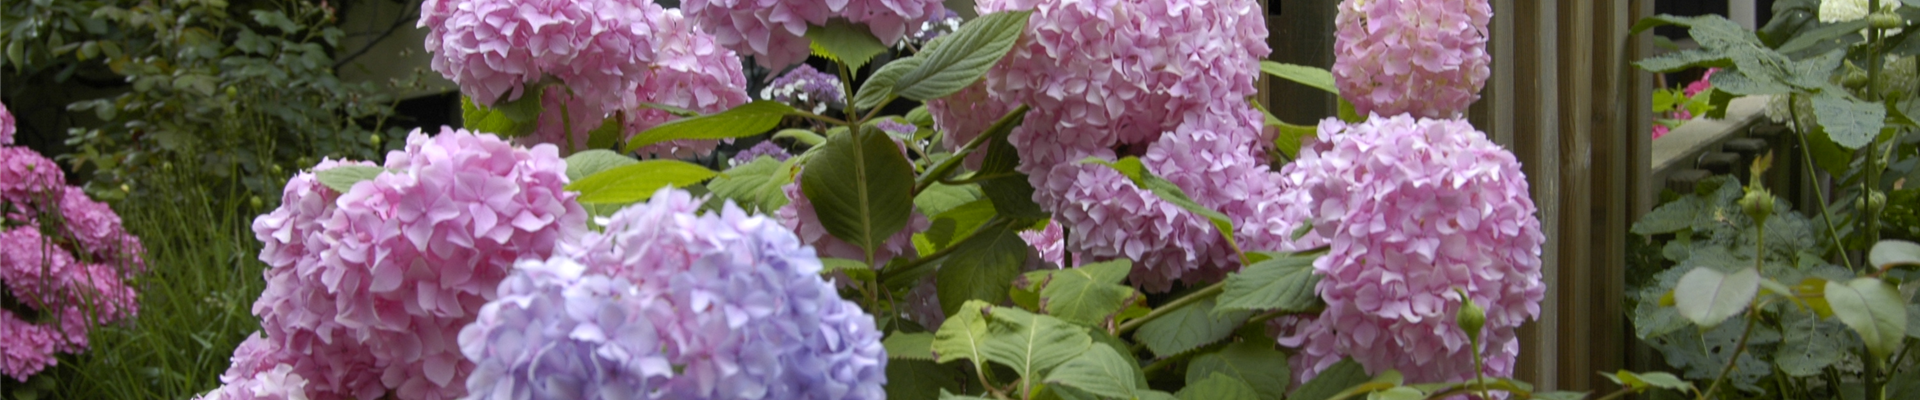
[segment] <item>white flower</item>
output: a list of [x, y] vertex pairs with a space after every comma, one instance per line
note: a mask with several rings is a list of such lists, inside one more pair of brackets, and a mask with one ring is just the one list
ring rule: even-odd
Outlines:
[[[1829, 23], [1849, 22], [1863, 19], [1869, 15], [1869, 0], [1821, 0], [1818, 18], [1820, 22]], [[1880, 0], [1881, 10], [1890, 12], [1900, 7], [1901, 0]]]

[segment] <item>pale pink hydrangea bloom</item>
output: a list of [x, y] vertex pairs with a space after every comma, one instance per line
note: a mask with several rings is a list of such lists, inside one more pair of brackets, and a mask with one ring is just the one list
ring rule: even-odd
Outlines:
[[425, 48], [434, 55], [431, 68], [461, 86], [462, 91], [482, 106], [519, 98], [528, 86], [550, 76], [567, 85], [593, 109], [581, 111], [603, 115], [627, 103], [631, 89], [643, 76], [656, 48], [653, 23], [664, 9], [648, 0], [430, 0], [423, 3], [419, 27], [429, 28]]
[[[456, 340], [459, 329], [472, 321], [478, 308], [496, 295], [494, 289], [517, 258], [550, 256], [559, 241], [584, 233], [586, 213], [566, 190], [565, 163], [550, 144], [520, 149], [498, 138], [445, 128], [431, 139], [416, 129], [403, 149], [388, 153], [385, 172], [341, 194], [320, 184], [313, 173], [301, 173], [288, 183], [281, 208], [255, 219], [254, 232], [264, 245], [260, 258], [271, 267], [265, 273], [269, 285], [253, 309], [262, 319], [264, 340], [239, 349], [227, 383], [304, 381], [305, 395], [315, 399], [378, 398], [390, 392], [402, 399], [447, 399], [466, 395], [465, 377], [474, 367], [460, 355]], [[357, 164], [323, 161], [315, 171]], [[261, 375], [275, 372], [283, 364], [291, 367], [286, 377]]]
[[[664, 105], [692, 110], [705, 114], [717, 113], [749, 102], [742, 62], [734, 51], [717, 45], [713, 36], [697, 30], [679, 9], [668, 10], [658, 22], [660, 43], [654, 64], [638, 87], [636, 97], [638, 102]], [[712, 140], [675, 140], [640, 148], [639, 153], [674, 158], [686, 158], [710, 153], [720, 141]], [[680, 117], [663, 110], [644, 106], [629, 107], [626, 131], [629, 137]]]
[[[987, 80], [981, 80], [949, 96], [926, 101], [925, 105], [934, 122], [935, 129], [941, 132], [941, 142], [947, 150], [956, 151], [975, 139], [993, 124], [1010, 112], [1014, 107], [989, 95], [986, 85]], [[987, 147], [983, 146], [969, 155], [964, 164], [969, 169], [979, 169], [985, 157]]]
[[1335, 62], [1331, 70], [1343, 98], [1352, 103], [1358, 113], [1389, 115], [1407, 113], [1426, 118], [1456, 118], [1476, 100], [1490, 73], [1491, 56], [1486, 49], [1492, 10], [1487, 0], [1444, 1], [1428, 0], [1345, 0], [1339, 5], [1335, 23]]
[[17, 131], [16, 118], [4, 104], [0, 104], [0, 145], [10, 145], [14, 143]]
[[871, 33], [889, 47], [909, 34], [917, 34], [928, 19], [941, 16], [944, 9], [939, 0], [689, 0], [682, 3], [681, 9], [703, 30], [714, 34], [719, 44], [744, 54], [754, 56], [759, 65], [776, 70], [805, 60], [810, 53], [810, 40], [804, 37], [810, 26], [823, 26], [831, 18], [844, 18], [853, 23], [866, 24]]
[[[50, 195], [50, 190], [65, 186], [64, 175], [58, 165], [30, 148], [11, 146], [0, 146], [0, 202], [31, 202]], [[0, 210], [1, 215], [12, 210]]]
[[1486, 324], [1481, 333], [1487, 376], [1511, 376], [1519, 348], [1514, 329], [1539, 315], [1544, 293], [1540, 255], [1544, 236], [1522, 172], [1513, 154], [1495, 144], [1463, 120], [1418, 120], [1404, 114], [1392, 117], [1374, 116], [1365, 123], [1350, 125], [1329, 118], [1319, 126], [1323, 141], [1302, 150], [1300, 159], [1288, 168], [1305, 174], [1302, 184], [1316, 202], [1314, 229], [1331, 244], [1330, 253], [1315, 262], [1316, 273], [1324, 277], [1316, 289], [1328, 305], [1320, 316], [1282, 321], [1281, 344], [1300, 349], [1293, 359], [1297, 381], [1307, 381], [1342, 357], [1352, 357], [1372, 373], [1395, 368], [1413, 382], [1461, 381], [1474, 377], [1468, 339], [1453, 320], [1461, 301], [1454, 289], [1462, 289], [1486, 311]]

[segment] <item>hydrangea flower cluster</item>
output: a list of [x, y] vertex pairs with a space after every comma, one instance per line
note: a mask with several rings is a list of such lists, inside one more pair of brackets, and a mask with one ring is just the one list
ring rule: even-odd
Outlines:
[[432, 68], [454, 82], [478, 104], [487, 105], [520, 98], [528, 86], [552, 76], [571, 87], [577, 97], [598, 109], [576, 111], [603, 115], [623, 104], [636, 83], [643, 78], [655, 56], [657, 37], [653, 25], [663, 9], [649, 0], [430, 0], [423, 3], [418, 27], [430, 28], [424, 44], [433, 55]]
[[130, 281], [146, 270], [140, 240], [126, 232], [113, 209], [86, 196], [80, 188], [66, 185], [61, 171], [54, 162], [25, 147], [0, 146], [0, 235], [0, 281], [9, 297], [18, 300], [19, 309], [0, 309], [0, 374], [20, 382], [57, 363], [56, 353], [79, 353], [89, 347], [88, 334], [93, 326], [129, 319], [138, 313], [138, 304]]
[[499, 287], [499, 297], [482, 308], [479, 319], [461, 331], [459, 343], [464, 353], [479, 365], [467, 382], [475, 398], [618, 398], [737, 399], [784, 398], [807, 399], [883, 399], [886, 357], [873, 319], [839, 296], [818, 274], [822, 266], [812, 249], [771, 219], [749, 215], [730, 203], [717, 213], [696, 214], [703, 200], [669, 187], [656, 193], [647, 203], [626, 207], [606, 220], [606, 233], [590, 233], [548, 260], [521, 260], [512, 276]]
[[809, 110], [817, 114], [825, 113], [828, 109], [837, 109], [845, 107], [846, 95], [842, 81], [836, 76], [819, 71], [809, 65], [801, 64], [775, 79], [761, 91], [760, 95], [762, 99], [786, 103], [800, 109]]
[[716, 36], [720, 45], [754, 57], [761, 66], [777, 70], [805, 60], [810, 52], [810, 40], [804, 36], [811, 25], [824, 26], [830, 18], [839, 17], [856, 24], [865, 24], [873, 35], [889, 46], [910, 34], [917, 34], [923, 22], [942, 15], [944, 8], [939, 0], [687, 0], [680, 6], [702, 29]]
[[739, 165], [749, 163], [758, 158], [763, 156], [772, 158], [778, 161], [787, 161], [791, 156], [786, 150], [771, 140], [767, 140], [759, 143], [745, 150], [737, 152], [731, 160], [732, 165]]
[[1339, 5], [1335, 23], [1335, 62], [1331, 70], [1342, 97], [1352, 103], [1359, 114], [1393, 115], [1406, 113], [1425, 118], [1456, 118], [1475, 100], [1490, 74], [1491, 55], [1486, 50], [1492, 9], [1487, 0], [1445, 1], [1423, 0], [1345, 0]]
[[1519, 349], [1514, 330], [1524, 322], [1538, 317], [1544, 293], [1540, 255], [1544, 240], [1524, 175], [1513, 155], [1492, 142], [1464, 120], [1416, 119], [1405, 114], [1392, 117], [1374, 116], [1364, 123], [1349, 125], [1330, 118], [1319, 125], [1322, 141], [1302, 150], [1300, 159], [1288, 166], [1285, 176], [1303, 178], [1300, 184], [1316, 202], [1313, 229], [1331, 245], [1330, 253], [1315, 262], [1316, 273], [1325, 276], [1316, 289], [1328, 305], [1319, 316], [1282, 321], [1280, 344], [1301, 349], [1293, 358], [1297, 380], [1305, 381], [1344, 357], [1352, 357], [1372, 373], [1395, 368], [1411, 381], [1432, 382], [1470, 379], [1475, 376], [1467, 338], [1452, 317], [1462, 301], [1454, 289], [1461, 289], [1486, 311], [1486, 323], [1480, 335], [1487, 376], [1511, 376]]
[[939, 37], [956, 32], [964, 21], [959, 13], [943, 6], [942, 12], [922, 23], [919, 32], [912, 36], [912, 43], [923, 44]]
[[[697, 30], [679, 9], [668, 9], [656, 23], [658, 42], [654, 64], [637, 88], [636, 99], [640, 104], [627, 109], [627, 138], [680, 117], [666, 111], [643, 104], [656, 104], [692, 110], [705, 114], [717, 113], [749, 102], [742, 62], [734, 51], [718, 46], [713, 36]], [[639, 153], [666, 157], [683, 158], [710, 153], [720, 141], [712, 140], [675, 140], [640, 148]]]
[[14, 143], [17, 129], [15, 117], [4, 104], [0, 104], [0, 145], [10, 145]]
[[[322, 185], [314, 172], [300, 173], [287, 184], [281, 207], [254, 220], [254, 234], [264, 245], [259, 258], [267, 264], [267, 287], [252, 309], [262, 320], [262, 335], [236, 350], [234, 362], [223, 379], [222, 395], [267, 396], [262, 388], [276, 388], [278, 398], [378, 398], [389, 393], [408, 399], [449, 399], [466, 395], [465, 378], [474, 368], [457, 349], [458, 331], [473, 319], [518, 258], [550, 256], [560, 241], [582, 234], [587, 214], [566, 190], [565, 163], [551, 144], [522, 149], [496, 137], [445, 128], [431, 138], [416, 129], [402, 149], [388, 153], [384, 172], [341, 193]], [[314, 167], [314, 171], [373, 164], [327, 160]]]
[[[1122, 257], [1137, 260], [1132, 282], [1148, 291], [1165, 291], [1177, 280], [1198, 281], [1217, 279], [1236, 262], [1208, 221], [1163, 200], [1107, 167], [1079, 163], [1088, 156], [1110, 160], [1153, 152], [1157, 147], [1220, 146], [1222, 151], [1189, 157], [1143, 158], [1152, 171], [1205, 171], [1216, 178], [1184, 180], [1182, 187], [1197, 201], [1212, 208], [1243, 201], [1247, 195], [1231, 190], [1194, 194], [1208, 189], [1185, 186], [1202, 182], [1277, 182], [1266, 177], [1259, 119], [1243, 98], [1255, 93], [1256, 62], [1268, 53], [1265, 27], [1256, 2], [1240, 0], [1109, 0], [1087, 1], [1035, 0], [996, 0], [977, 3], [980, 14], [1019, 9], [1035, 9], [1022, 41], [989, 73], [984, 85], [986, 102], [930, 104], [928, 110], [947, 133], [948, 146], [963, 143], [1017, 102], [1032, 108], [1010, 139], [1023, 161], [1018, 171], [1028, 174], [1036, 189], [1035, 200], [1070, 229], [1070, 249], [1090, 262]], [[964, 90], [958, 97], [981, 96]]]
[[[927, 100], [925, 105], [934, 122], [934, 126], [941, 134], [941, 143], [946, 149], [954, 150], [960, 149], [973, 140], [1013, 109], [1008, 103], [994, 99], [989, 93], [986, 84], [987, 80], [982, 80], [946, 97]], [[965, 161], [965, 167], [978, 171], [985, 157], [986, 149], [980, 148], [975, 150]]]

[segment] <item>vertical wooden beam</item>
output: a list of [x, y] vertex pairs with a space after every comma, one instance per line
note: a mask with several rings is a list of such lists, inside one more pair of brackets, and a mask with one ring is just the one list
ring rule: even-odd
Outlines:
[[1591, 318], [1596, 309], [1598, 292], [1593, 281], [1593, 198], [1592, 184], [1594, 135], [1592, 119], [1597, 102], [1595, 97], [1603, 82], [1595, 73], [1595, 26], [1594, 4], [1578, 0], [1558, 0], [1558, 5], [1569, 12], [1553, 13], [1558, 23], [1557, 91], [1559, 132], [1557, 143], [1541, 143], [1542, 148], [1555, 148], [1558, 159], [1559, 190], [1552, 192], [1557, 196], [1558, 222], [1551, 240], [1559, 243], [1553, 288], [1549, 295], [1556, 298], [1559, 316], [1558, 343], [1566, 344], [1555, 349], [1556, 388], [1583, 389], [1590, 387], [1590, 370], [1596, 343]]
[[1543, 313], [1539, 321], [1522, 327], [1519, 331], [1521, 354], [1516, 366], [1516, 377], [1534, 383], [1541, 388], [1558, 388], [1559, 367], [1555, 362], [1563, 318], [1571, 318], [1560, 312], [1561, 195], [1560, 158], [1560, 110], [1557, 92], [1560, 81], [1557, 72], [1558, 4], [1554, 1], [1520, 0], [1493, 0], [1495, 15], [1490, 46], [1494, 56], [1493, 79], [1489, 81], [1488, 107], [1480, 112], [1487, 130], [1496, 141], [1506, 146], [1516, 154], [1530, 182], [1531, 195], [1538, 209], [1543, 231], [1547, 237], [1542, 249], [1543, 270], [1548, 294], [1542, 304]]

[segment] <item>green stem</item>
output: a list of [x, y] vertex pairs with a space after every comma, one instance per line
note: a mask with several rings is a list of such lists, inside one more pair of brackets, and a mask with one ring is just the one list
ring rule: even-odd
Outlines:
[[1599, 398], [1595, 400], [1613, 400], [1623, 398], [1626, 396], [1635, 392], [1631, 386], [1626, 386], [1621, 389]]
[[1478, 347], [1478, 339], [1477, 335], [1470, 335], [1470, 345], [1469, 350], [1472, 351], [1476, 381], [1478, 387], [1480, 392], [1480, 398], [1483, 400], [1493, 399], [1488, 396], [1481, 352]]
[[[1840, 259], [1849, 270], [1853, 269], [1851, 261], [1847, 255], [1841, 238], [1833, 221], [1833, 215], [1829, 207], [1829, 202], [1823, 190], [1815, 184], [1814, 192], [1818, 198], [1821, 211], [1824, 217], [1824, 224], [1829, 232]], [[1814, 163], [1808, 140], [1804, 134], [1800, 132], [1794, 136], [1800, 140], [1803, 153], [1803, 159], [1808, 171], [1809, 179], [1818, 182], [1819, 172]], [[1793, 105], [1797, 100], [1797, 94], [1790, 94], [1788, 100], [1790, 117], [1796, 131], [1801, 129], [1797, 113], [1797, 108]]]
[[840, 119], [799, 110], [795, 110], [793, 115], [804, 117], [841, 126], [852, 126], [849, 122]]
[[1176, 299], [1160, 307], [1154, 309], [1144, 316], [1127, 322], [1119, 327], [1117, 334], [1124, 334], [1136, 329], [1145, 324], [1181, 308], [1205, 300], [1210, 299], [1222, 292], [1225, 286], [1224, 282], [1213, 284], [1194, 292]]
[[1011, 172], [1003, 173], [983, 175], [977, 175], [962, 179], [957, 180], [941, 179], [939, 183], [951, 186], [957, 186], [981, 182], [996, 179], [1019, 176], [1019, 174]]
[[1700, 399], [1705, 400], [1707, 396], [1714, 393], [1720, 385], [1737, 365], [1738, 358], [1744, 351], [1748, 340], [1758, 318], [1749, 314], [1747, 319], [1747, 323], [1733, 353], [1732, 354], [1728, 363], [1706, 391], [1700, 394]]
[[564, 154], [572, 154], [574, 150], [574, 134], [571, 127], [570, 111], [566, 101], [560, 101], [561, 114], [561, 119], [564, 135], [566, 139], [566, 146]]
[[1884, 360], [1879, 359], [1872, 357], [1870, 352], [1862, 349], [1861, 358], [1865, 367], [1865, 373], [1863, 377], [1866, 384], [1866, 399], [1875, 400], [1880, 400], [1884, 399], [1884, 383], [1886, 382], [1880, 371], [1881, 364]]
[[985, 129], [982, 134], [970, 141], [960, 149], [956, 150], [952, 156], [942, 162], [927, 174], [921, 177], [912, 190], [913, 195], [917, 196], [920, 192], [948, 176], [966, 159], [969, 154], [996, 136], [988, 133], [999, 131], [1012, 124], [1016, 117], [1023, 117], [1029, 107], [1023, 104], [997, 121], [991, 126]]

